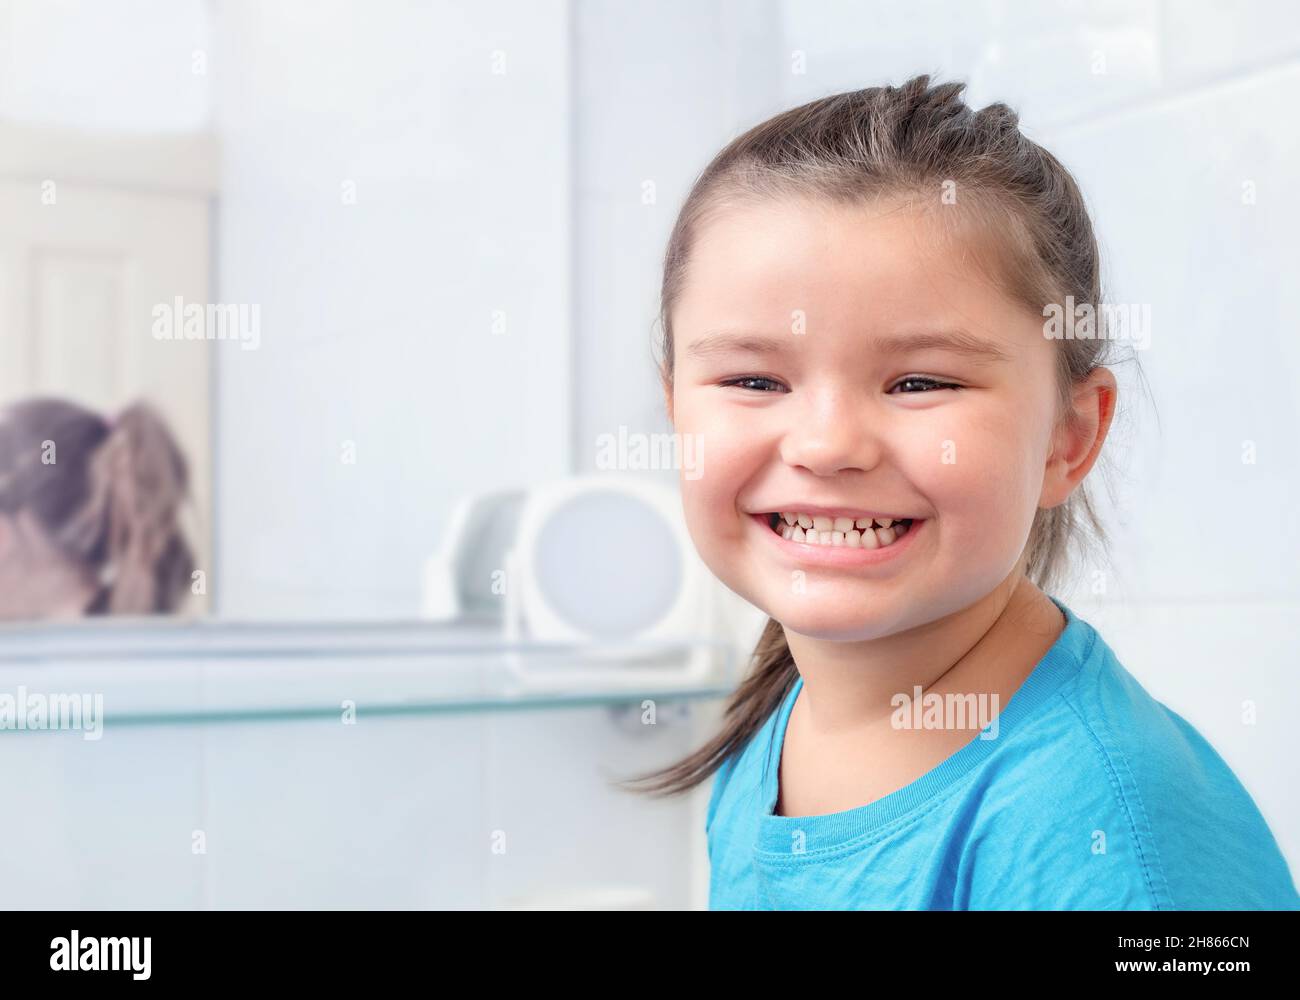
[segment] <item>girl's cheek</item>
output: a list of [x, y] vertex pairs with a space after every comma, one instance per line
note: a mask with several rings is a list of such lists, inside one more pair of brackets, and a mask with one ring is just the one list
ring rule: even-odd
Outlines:
[[1012, 550], [1019, 551], [1036, 505], [1036, 494], [1030, 492], [1024, 450], [1012, 433], [988, 436], [969, 431], [933, 442], [934, 450], [943, 452], [941, 459], [915, 464], [911, 479], [926, 497], [941, 528], [945, 548], [958, 557], [964, 566], [974, 566], [984, 562], [1004, 562]]
[[745, 475], [747, 466], [752, 469], [760, 460], [763, 443], [755, 436], [752, 412], [722, 405], [711, 406], [695, 404], [678, 412], [674, 430], [679, 434], [690, 437], [692, 446], [699, 457], [700, 478], [694, 482], [684, 482], [683, 486], [704, 495], [712, 495], [719, 492], [736, 477]]
[[741, 515], [739, 499], [745, 488], [747, 477], [753, 474], [754, 463], [733, 447], [729, 451], [726, 441], [711, 432], [701, 442], [701, 458], [698, 478], [692, 480], [681, 477], [681, 487], [684, 510], [689, 523], [702, 527], [707, 524], [711, 533], [727, 533], [730, 525], [739, 523], [738, 519]]

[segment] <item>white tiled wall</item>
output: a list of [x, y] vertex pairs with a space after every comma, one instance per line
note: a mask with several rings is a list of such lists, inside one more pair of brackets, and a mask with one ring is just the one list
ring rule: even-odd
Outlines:
[[[0, 879], [8, 908], [511, 908], [574, 905], [620, 908], [690, 908], [700, 860], [691, 850], [703, 821], [696, 799], [668, 803], [634, 795], [611, 783], [682, 757], [696, 743], [695, 719], [710, 706], [659, 702], [654, 725], [644, 725], [642, 706], [503, 707], [493, 712], [385, 713], [396, 671], [363, 655], [328, 665], [331, 676], [356, 699], [355, 721], [344, 725], [341, 714], [126, 723], [121, 716], [186, 704], [196, 689], [240, 704], [260, 688], [297, 698], [321, 672], [321, 660], [279, 658], [274, 680], [262, 675], [263, 663], [206, 664], [186, 659], [157, 659], [146, 669], [97, 660], [62, 668], [0, 662], [0, 692], [101, 692], [107, 719], [97, 740], [78, 730], [0, 732], [0, 788], [4, 788], [6, 821], [0, 829]], [[410, 662], [407, 689], [434, 691], [426, 678], [441, 673], [446, 684], [470, 689], [479, 666], [466, 656], [455, 662]]]

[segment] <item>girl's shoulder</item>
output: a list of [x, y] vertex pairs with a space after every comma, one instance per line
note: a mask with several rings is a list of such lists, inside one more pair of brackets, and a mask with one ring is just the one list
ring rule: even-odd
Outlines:
[[[1134, 898], [1155, 909], [1300, 909], [1300, 902], [1286, 860], [1251, 794], [1209, 740], [1183, 717], [1159, 701], [1122, 665], [1111, 648], [1092, 626], [1069, 611], [1087, 642], [1075, 642], [1076, 666], [1045, 710], [1021, 729], [1010, 742], [1020, 744], [991, 770], [1008, 771], [1020, 793], [1003, 816], [1021, 813], [1022, 826], [1035, 827], [1046, 821], [1062, 835], [1040, 837], [1046, 859], [1080, 875], [1080, 891], [1087, 896], [1090, 876], [1105, 872], [1098, 888], [1125, 882]], [[1036, 856], [1029, 851], [1023, 856], [1032, 867]], [[1069, 847], [1056, 855], [1049, 849], [1054, 845]]]

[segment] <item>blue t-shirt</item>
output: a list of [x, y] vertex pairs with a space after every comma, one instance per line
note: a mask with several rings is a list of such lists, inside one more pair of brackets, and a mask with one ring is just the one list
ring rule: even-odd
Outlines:
[[1067, 619], [1064, 632], [986, 730], [994, 739], [978, 737], [914, 782], [866, 805], [834, 814], [795, 817], [775, 816], [780, 749], [802, 677], [741, 753], [728, 759], [716, 775], [705, 822], [711, 867], [709, 909], [1156, 909], [1161, 910], [1300, 909], [1300, 897], [1274, 837], [1247, 791], [1211, 745], [1184, 719], [1153, 698], [1121, 664], [1093, 628], [1053, 597]]

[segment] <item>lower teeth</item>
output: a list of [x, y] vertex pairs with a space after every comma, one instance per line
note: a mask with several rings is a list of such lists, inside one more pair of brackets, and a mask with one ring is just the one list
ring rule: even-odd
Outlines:
[[[797, 526], [789, 525], [778, 515], [772, 526], [772, 530], [788, 540], [804, 543], [856, 548], [880, 548], [891, 544], [905, 535], [912, 525], [912, 519], [904, 519], [895, 523], [888, 528], [854, 530], [851, 534], [859, 536], [856, 542], [844, 533], [831, 531], [819, 532], [810, 528], [804, 530], [805, 538], [797, 539], [792, 537]], [[875, 544], [863, 544], [861, 537], [869, 533], [873, 535]]]

